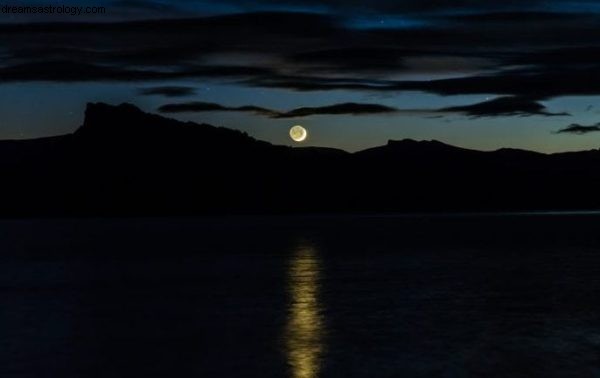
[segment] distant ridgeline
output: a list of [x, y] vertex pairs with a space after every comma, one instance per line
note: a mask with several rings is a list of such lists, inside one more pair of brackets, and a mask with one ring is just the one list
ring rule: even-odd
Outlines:
[[0, 211], [1, 216], [56, 215], [181, 215], [226, 213], [330, 213], [334, 212], [369, 213], [403, 212], [600, 209], [600, 150], [549, 155], [526, 151], [506, 149], [490, 152], [462, 149], [438, 142], [390, 141], [387, 145], [353, 153], [327, 148], [294, 148], [258, 141], [238, 131], [202, 124], [186, 123], [144, 113], [132, 105], [88, 104], [83, 125], [74, 134], [37, 140], [0, 142], [0, 166], [2, 177]]

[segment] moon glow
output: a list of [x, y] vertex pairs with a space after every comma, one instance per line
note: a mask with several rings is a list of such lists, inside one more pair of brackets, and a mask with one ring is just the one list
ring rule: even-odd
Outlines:
[[292, 140], [299, 143], [305, 141], [308, 135], [308, 134], [307, 130], [303, 127], [299, 125], [295, 125], [297, 126], [294, 126], [290, 129], [289, 134]]

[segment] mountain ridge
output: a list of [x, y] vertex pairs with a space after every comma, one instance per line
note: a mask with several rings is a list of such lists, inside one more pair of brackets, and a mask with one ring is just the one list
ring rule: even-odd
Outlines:
[[[389, 139], [386, 144], [375, 146], [352, 152], [338, 148], [319, 146], [290, 146], [278, 145], [263, 141], [250, 136], [245, 132], [221, 126], [215, 126], [210, 124], [187, 121], [187, 122], [177, 120], [157, 114], [148, 113], [143, 111], [135, 105], [128, 103], [124, 103], [117, 105], [110, 105], [106, 103], [98, 102], [89, 102], [86, 106], [84, 121], [73, 133], [25, 139], [10, 139], [0, 140], [0, 145], [9, 142], [20, 143], [24, 142], [47, 141], [58, 139], [71, 135], [76, 135], [87, 131], [91, 126], [95, 131], [100, 129], [104, 133], [103, 126], [93, 125], [112, 112], [112, 117], [121, 115], [128, 112], [146, 116], [156, 120], [167, 121], [172, 124], [178, 126], [185, 125], [191, 127], [209, 127], [221, 130], [227, 130], [233, 133], [237, 133], [248, 136], [250, 139], [275, 146], [287, 147], [297, 149], [311, 149], [328, 150], [344, 152], [348, 154], [355, 154], [375, 149], [386, 148], [396, 148], [409, 145], [413, 148], [418, 147], [423, 147], [431, 149], [435, 147], [485, 153], [525, 153], [549, 156], [554, 155], [586, 153], [593, 153], [600, 152], [600, 147], [596, 149], [554, 152], [549, 153], [519, 148], [506, 147], [502, 147], [492, 150], [482, 150], [454, 145], [434, 139], [424, 140], [419, 140], [408, 138], [398, 139]], [[141, 128], [137, 131], [142, 131], [149, 132], [148, 128]], [[112, 130], [115, 134], [119, 134], [120, 130]], [[90, 125], [90, 120], [93, 120], [92, 125]]]
[[258, 140], [241, 131], [190, 122], [183, 122], [144, 112], [129, 103], [116, 106], [100, 103], [89, 103], [82, 126], [72, 134], [27, 141], [0, 141], [0, 171], [5, 179], [0, 189], [0, 197], [12, 199], [0, 204], [0, 216], [80, 215], [170, 215], [268, 213], [460, 211], [485, 211], [587, 209], [599, 209], [600, 173], [596, 168], [600, 163], [600, 150], [550, 154], [508, 148], [491, 151], [480, 151], [453, 146], [439, 141], [391, 140], [384, 145], [352, 153], [334, 148], [281, 146]]

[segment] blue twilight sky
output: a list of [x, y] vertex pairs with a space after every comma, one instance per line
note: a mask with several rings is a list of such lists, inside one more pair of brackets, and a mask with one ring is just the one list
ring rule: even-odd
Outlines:
[[[166, 2], [133, 0], [107, 1], [11, 1], [0, 2], [0, 139], [20, 139], [70, 133], [81, 124], [86, 102], [133, 103], [142, 109], [178, 119], [202, 122], [243, 130], [257, 138], [280, 144], [289, 144], [288, 127], [302, 123], [311, 132], [307, 144], [357, 150], [385, 143], [389, 139], [435, 139], [465, 147], [489, 150], [507, 146], [548, 152], [599, 148], [600, 142], [600, 5], [591, 1], [533, 1], [429, 0], [391, 1], [319, 0], [261, 1], [237, 0], [205, 1], [183, 0]], [[2, 7], [54, 5], [53, 13], [19, 14]], [[103, 14], [86, 14], [86, 7], [105, 7]], [[78, 12], [82, 14], [64, 14], [65, 10]]]

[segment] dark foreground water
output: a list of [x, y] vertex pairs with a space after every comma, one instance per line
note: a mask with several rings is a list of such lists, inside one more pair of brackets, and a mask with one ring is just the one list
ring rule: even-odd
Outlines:
[[470, 216], [243, 218], [84, 220], [30, 220], [0, 221], [0, 377], [84, 378], [89, 377], [464, 377], [600, 377], [600, 216], [589, 214]]

